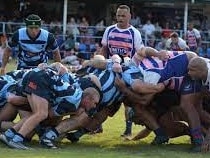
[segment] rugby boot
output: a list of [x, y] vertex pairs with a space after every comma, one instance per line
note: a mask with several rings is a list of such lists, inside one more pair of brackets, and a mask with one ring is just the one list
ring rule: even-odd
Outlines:
[[43, 137], [42, 139], [41, 137], [40, 143], [42, 146], [53, 149], [57, 149], [58, 147], [54, 144], [53, 140], [49, 139], [45, 137]]
[[48, 148], [56, 149], [58, 147], [54, 144], [55, 142], [55, 138], [56, 140], [59, 136], [59, 134], [55, 128], [50, 128], [52, 129], [48, 129], [43, 135], [40, 140], [40, 144], [43, 146], [44, 146]]
[[26, 150], [30, 149], [30, 148], [24, 145], [24, 141], [25, 139], [20, 133], [16, 133], [12, 139], [10, 140], [9, 141], [7, 145], [12, 148], [24, 150]]
[[126, 121], [126, 128], [123, 134], [121, 134], [121, 137], [124, 137], [131, 136], [132, 131], [131, 133], [132, 129], [132, 121]]
[[8, 145], [9, 141], [9, 138], [4, 134], [0, 134], [0, 141], [7, 145]]
[[85, 128], [82, 128], [80, 129], [75, 132], [68, 133], [66, 134], [66, 138], [73, 143], [75, 143], [79, 141], [80, 137], [81, 137], [85, 134], [90, 132], [91, 131]]
[[152, 145], [156, 145], [168, 143], [169, 139], [167, 136], [156, 136], [155, 138], [151, 143]]
[[72, 132], [74, 133], [68, 133], [66, 134], [66, 138], [73, 143], [75, 143], [79, 141], [79, 139], [80, 138], [76, 137], [75, 133], [77, 132]]
[[13, 141], [13, 139], [11, 139], [8, 143], [7, 145], [12, 148], [24, 150], [26, 150], [30, 149], [30, 148], [24, 145], [22, 141], [18, 142]]

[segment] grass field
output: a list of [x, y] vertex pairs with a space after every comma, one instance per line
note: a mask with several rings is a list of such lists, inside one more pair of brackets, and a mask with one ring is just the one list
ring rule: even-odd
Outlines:
[[[189, 137], [182, 137], [170, 140], [169, 144], [157, 146], [151, 146], [150, 143], [154, 137], [153, 133], [148, 137], [140, 141], [126, 141], [121, 138], [120, 135], [123, 132], [125, 124], [124, 121], [123, 106], [118, 113], [112, 118], [109, 118], [103, 125], [104, 131], [102, 134], [92, 135], [87, 135], [83, 137], [78, 143], [73, 144], [67, 141], [68, 140], [63, 140], [59, 145], [60, 148], [56, 150], [44, 149], [40, 147], [36, 138], [35, 138], [30, 146], [34, 149], [26, 151], [10, 149], [1, 143], [0, 144], [0, 158], [24, 158], [22, 157], [31, 158], [151, 158], [149, 157], [158, 158], [202, 158], [209, 157], [210, 155], [209, 153], [205, 154], [194, 154], [189, 152], [190, 146], [189, 141]], [[141, 126], [135, 125], [133, 127], [133, 134], [137, 133], [141, 128]], [[14, 62], [10, 62], [8, 71], [14, 68]]]

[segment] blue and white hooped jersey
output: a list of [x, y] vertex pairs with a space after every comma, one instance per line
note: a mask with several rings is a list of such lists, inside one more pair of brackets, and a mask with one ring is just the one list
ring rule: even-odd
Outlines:
[[88, 67], [87, 69], [87, 73], [91, 73], [97, 76], [101, 84], [101, 88], [102, 98], [99, 104], [99, 106], [98, 108], [100, 109], [104, 107], [109, 106], [115, 102], [121, 100], [123, 96], [122, 94], [117, 88], [114, 83], [115, 81], [116, 73], [112, 72], [114, 71], [98, 69], [93, 67]]
[[8, 75], [3, 75], [5, 76], [0, 76], [0, 108], [2, 108], [5, 104], [7, 101], [7, 96], [10, 91], [11, 88], [9, 87], [15, 86], [17, 82], [10, 76]]
[[37, 38], [35, 39], [31, 39], [28, 34], [26, 28], [22, 28], [15, 32], [14, 34], [11, 43], [9, 43], [9, 46], [12, 47], [18, 46], [19, 47], [18, 60], [18, 69], [24, 68], [24, 69], [28, 68], [32, 68], [38, 66], [38, 64], [49, 61], [48, 60], [47, 50], [48, 51], [55, 51], [58, 47], [56, 40], [55, 40], [53, 35], [47, 31], [42, 29], [40, 29], [40, 32]]

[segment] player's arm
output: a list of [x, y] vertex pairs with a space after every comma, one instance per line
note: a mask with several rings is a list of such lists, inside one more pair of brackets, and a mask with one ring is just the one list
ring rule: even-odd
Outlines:
[[57, 50], [53, 52], [53, 58], [55, 62], [61, 62], [61, 58], [59, 49], [57, 49]]
[[100, 54], [104, 56], [105, 58], [109, 58], [108, 57], [107, 51], [108, 53], [107, 49], [108, 50], [107, 46], [102, 46], [102, 48], [100, 50]]
[[135, 81], [131, 86], [133, 90], [137, 93], [144, 94], [148, 94], [162, 92], [160, 91], [164, 90], [165, 87], [163, 83], [159, 83], [156, 85], [148, 83], [143, 82], [139, 80], [137, 81]]
[[145, 47], [141, 48], [138, 52], [137, 50], [137, 55], [140, 59], [146, 57], [157, 57], [162, 60], [165, 60], [169, 58], [167, 51], [162, 51], [160, 52], [155, 49], [151, 47]]
[[128, 88], [123, 80], [118, 77], [116, 77], [115, 82], [115, 84], [119, 90], [123, 93], [125, 97], [129, 99], [133, 104], [141, 104], [143, 105], [147, 104], [148, 98], [150, 96], [145, 95], [141, 95], [133, 91], [129, 88]]
[[52, 49], [53, 54], [53, 58], [55, 62], [61, 62], [61, 59], [59, 47], [55, 38], [52, 33], [49, 33], [48, 40], [48, 44], [47, 49], [48, 47], [51, 51]]
[[90, 59], [92, 60], [87, 60], [83, 62], [83, 65], [82, 63], [83, 68], [90, 66], [96, 68], [102, 69], [106, 69], [107, 65], [107, 61], [105, 60], [98, 60]]

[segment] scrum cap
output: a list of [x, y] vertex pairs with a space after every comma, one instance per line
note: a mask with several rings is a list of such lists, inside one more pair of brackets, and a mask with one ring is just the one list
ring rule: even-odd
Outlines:
[[41, 19], [38, 15], [32, 14], [30, 14], [25, 20], [26, 26], [29, 27], [40, 27], [41, 25]]

